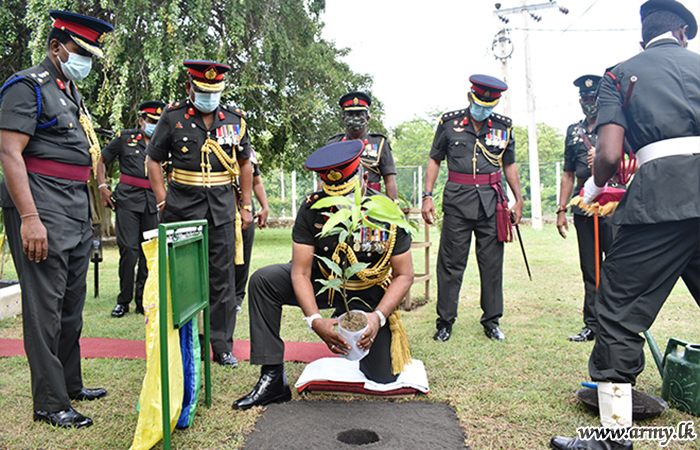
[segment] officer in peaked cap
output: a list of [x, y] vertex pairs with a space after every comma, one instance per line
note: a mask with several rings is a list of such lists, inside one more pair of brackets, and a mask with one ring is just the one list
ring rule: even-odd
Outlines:
[[4, 174], [0, 194], [9, 244], [22, 289], [23, 333], [30, 368], [35, 421], [43, 421], [59, 427], [82, 427], [92, 425], [92, 420], [72, 409], [71, 400], [93, 400], [107, 395], [105, 389], [88, 389], [83, 386], [79, 343], [86, 290], [86, 278], [92, 245], [88, 181], [91, 170], [99, 158], [99, 146], [85, 105], [74, 83], [86, 77], [92, 68], [92, 55], [103, 56], [102, 44], [112, 25], [93, 18], [64, 11], [49, 11], [55, 22], [49, 34], [47, 56], [41, 63], [11, 76], [0, 88], [0, 157]]
[[369, 179], [368, 186], [374, 190], [381, 191], [381, 184], [383, 179], [386, 187], [386, 195], [398, 202], [398, 191], [395, 178], [396, 172], [395, 163], [388, 137], [378, 133], [368, 133], [367, 128], [371, 118], [369, 110], [372, 100], [368, 94], [358, 91], [347, 93], [340, 98], [339, 104], [343, 111], [342, 117], [346, 128], [345, 132], [334, 135], [328, 139], [327, 144], [355, 139], [361, 140], [365, 146], [361, 155], [361, 162], [368, 170]]
[[[697, 24], [694, 17], [681, 3], [671, 0], [650, 0], [641, 6], [643, 51], [605, 72], [599, 87], [597, 126], [598, 137], [593, 175], [584, 185], [584, 204], [591, 204], [618, 169], [623, 142], [627, 141], [635, 154], [638, 168], [612, 218], [612, 223], [619, 226], [606, 259], [602, 264], [600, 282], [595, 302], [597, 325], [596, 339], [589, 362], [589, 373], [597, 388], [601, 425], [621, 434], [631, 427], [633, 417], [632, 386], [645, 366], [643, 332], [650, 328], [679, 277], [683, 279], [696, 302], [700, 303], [700, 201], [697, 188], [700, 184], [700, 71], [700, 55], [685, 49], [688, 40], [697, 34]], [[612, 434], [605, 439], [595, 438], [585, 441], [574, 438], [554, 437], [549, 444], [559, 450], [581, 449], [632, 450], [633, 442], [626, 438], [614, 442]], [[637, 79], [631, 89], [633, 75]]]
[[[187, 60], [183, 64], [187, 67], [188, 77], [185, 86], [188, 98], [169, 104], [165, 109], [148, 146], [148, 170], [151, 183], [164, 223], [202, 219], [208, 219], [211, 323], [211, 344], [215, 361], [224, 366], [236, 367], [238, 363], [232, 351], [236, 314], [234, 257], [236, 264], [243, 264], [243, 240], [241, 232], [252, 224], [252, 170], [250, 160], [251, 148], [245, 113], [239, 108], [222, 104], [220, 100], [225, 84], [225, 75], [231, 68], [227, 65], [211, 61]], [[168, 160], [172, 162], [173, 176], [166, 193], [160, 163]], [[241, 204], [238, 209], [232, 183], [237, 177], [240, 188]]]
[[[128, 312], [130, 301], [134, 299], [137, 314], [144, 314], [142, 302], [144, 287], [148, 272], [146, 261], [141, 246], [144, 231], [156, 228], [158, 224], [157, 207], [146, 169], [146, 149], [166, 103], [158, 101], [147, 101], [138, 105], [140, 129], [129, 129], [121, 131], [103, 150], [98, 166], [97, 178], [102, 204], [116, 211], [116, 233], [120, 256], [119, 266], [120, 292], [117, 298], [117, 304], [111, 313], [112, 317], [120, 318]], [[116, 188], [113, 193], [105, 181], [106, 164], [118, 159], [121, 174]], [[133, 276], [138, 266], [136, 280]]]
[[[246, 409], [271, 403], [289, 401], [291, 397], [283, 362], [284, 343], [280, 336], [280, 322], [284, 304], [298, 306], [303, 310], [308, 327], [322, 339], [333, 353], [345, 356], [349, 348], [347, 343], [334, 329], [338, 319], [325, 319], [319, 314], [320, 309], [336, 308], [335, 317], [345, 311], [342, 300], [337, 294], [332, 298], [329, 291], [319, 293], [322, 287], [318, 279], [328, 279], [330, 271], [315, 256], [332, 257], [338, 244], [338, 235], [319, 237], [319, 232], [326, 222], [329, 208], [313, 209], [314, 202], [329, 196], [344, 196], [353, 192], [359, 175], [365, 196], [380, 194], [366, 186], [366, 171], [360, 169], [360, 158], [365, 146], [361, 141], [351, 140], [327, 145], [311, 154], [305, 162], [305, 168], [319, 173], [323, 189], [308, 196], [307, 200], [299, 209], [292, 234], [293, 244], [292, 263], [271, 265], [257, 270], [251, 277], [249, 287], [251, 350], [251, 364], [262, 365], [260, 379], [251, 392], [233, 403], [233, 409]], [[413, 268], [410, 250], [411, 238], [403, 229], [394, 227], [394, 233], [371, 232], [368, 228], [361, 229], [361, 242], [356, 242], [346, 250], [377, 273], [391, 267], [392, 281], [386, 291], [382, 286], [385, 280], [354, 276], [349, 281], [347, 298], [360, 297], [365, 301], [351, 303], [353, 309], [362, 309], [368, 313], [369, 327], [358, 344], [370, 353], [359, 362], [359, 367], [368, 379], [381, 383], [393, 382], [398, 377], [391, 365], [395, 356], [391, 349], [392, 331], [387, 320], [411, 286], [413, 279]]]
[[[501, 341], [506, 337], [499, 327], [499, 320], [503, 314], [503, 293], [502, 282], [504, 242], [512, 241], [511, 218], [517, 225], [522, 215], [523, 204], [515, 159], [515, 145], [511, 119], [491, 112], [508, 86], [504, 82], [488, 75], [473, 75], [470, 79], [472, 85], [469, 94], [470, 107], [443, 114], [436, 131], [426, 172], [422, 211], [423, 219], [431, 225], [436, 218], [432, 195], [442, 159], [447, 158], [449, 177], [443, 193], [443, 209], [444, 217], [436, 270], [438, 287], [437, 314], [435, 341], [444, 342], [449, 339], [457, 316], [460, 290], [469, 253], [472, 232], [476, 237], [476, 253], [481, 282], [481, 307], [483, 311], [481, 321], [485, 334], [491, 339]], [[510, 211], [501, 180], [502, 171], [516, 200]]]
[[[560, 203], [557, 209], [557, 227], [560, 235], [565, 238], [568, 230], [567, 211], [567, 203], [571, 197], [579, 196], [584, 184], [591, 175], [591, 165], [594, 157], [597, 138], [595, 131], [595, 124], [597, 115], [596, 94], [601, 77], [596, 75], [583, 75], [575, 80], [573, 84], [579, 88], [579, 102], [585, 117], [580, 121], [569, 126], [566, 132], [564, 169], [560, 185]], [[584, 284], [583, 329], [575, 335], [569, 337], [569, 341], [580, 342], [594, 340], [596, 327], [594, 304], [596, 289], [596, 267], [594, 218], [577, 206], [573, 204], [572, 211], [577, 235], [580, 263]], [[598, 261], [602, 261], [603, 256], [609, 249], [613, 235], [613, 229], [608, 218], [598, 217], [598, 234], [599, 250]], [[617, 178], [610, 181], [617, 186]]]

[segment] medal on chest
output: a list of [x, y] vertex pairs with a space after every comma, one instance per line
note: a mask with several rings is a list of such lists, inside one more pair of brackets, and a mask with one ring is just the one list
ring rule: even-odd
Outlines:
[[372, 158], [377, 158], [378, 154], [378, 148], [377, 144], [367, 143], [365, 143], [364, 151], [363, 151], [362, 155], [363, 157]]
[[505, 149], [507, 142], [507, 131], [503, 130], [495, 129], [491, 128], [487, 134], [485, 140], [486, 145], [499, 148], [500, 149]]
[[223, 125], [216, 129], [216, 133], [217, 141], [221, 146], [227, 145], [232, 146], [236, 146], [239, 144], [240, 128], [240, 124], [227, 124]]
[[372, 253], [384, 254], [387, 251], [388, 247], [389, 232], [378, 230], [373, 228], [363, 227], [360, 231], [360, 237], [359, 241], [355, 241], [353, 245], [353, 250], [357, 253], [367, 253], [367, 257], [370, 257]]

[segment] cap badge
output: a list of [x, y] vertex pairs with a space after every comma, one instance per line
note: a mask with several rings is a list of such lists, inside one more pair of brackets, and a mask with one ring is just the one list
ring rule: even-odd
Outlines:
[[162, 108], [158, 107], [160, 108], [157, 108], [156, 112], [157, 114], [161, 114], [162, 112]]
[[591, 88], [593, 84], [593, 80], [591, 79], [586, 79], [585, 84], [585, 85], [587, 88]]
[[217, 72], [215, 68], [213, 67], [211, 67], [205, 71], [204, 75], [207, 80], [214, 80], [216, 77], [217, 76]]
[[356, 96], [353, 100], [353, 105], [357, 105], [359, 104], [359, 100]]
[[490, 98], [491, 96], [491, 95], [490, 91], [485, 91], [483, 95], [486, 98]]
[[342, 178], [342, 174], [340, 172], [333, 170], [331, 170], [328, 174], [327, 178], [331, 181], [334, 182], [339, 180]]

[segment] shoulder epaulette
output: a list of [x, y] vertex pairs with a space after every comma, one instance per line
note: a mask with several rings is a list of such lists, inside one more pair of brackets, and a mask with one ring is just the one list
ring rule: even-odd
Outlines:
[[457, 110], [444, 113], [441, 117], [440, 122], [441, 124], [448, 121], [449, 120], [451, 120], [463, 117], [467, 112], [468, 108], [465, 109]]
[[239, 107], [235, 105], [228, 105], [222, 104], [221, 107], [225, 110], [232, 113], [244, 118], [246, 118], [246, 113]]
[[375, 137], [381, 137], [379, 138], [389, 139], [386, 136], [380, 133], [368, 133], [370, 136]]
[[495, 113], [491, 115], [491, 117], [494, 121], [499, 122], [507, 126], [511, 126], [512, 124], [512, 120], [508, 117], [497, 114], [496, 115]]
[[177, 101], [169, 104], [166, 108], [164, 112], [167, 112], [173, 110], [181, 109], [187, 106], [188, 104], [189, 103], [185, 100], [180, 100], [182, 101]]
[[320, 190], [308, 195], [307, 195], [305, 204], [306, 203], [307, 205], [311, 205], [318, 200], [328, 195], [322, 190]]
[[345, 132], [341, 132], [331, 136], [331, 137], [328, 138], [328, 141], [333, 140], [331, 139], [342, 138], [344, 135], [345, 137]]

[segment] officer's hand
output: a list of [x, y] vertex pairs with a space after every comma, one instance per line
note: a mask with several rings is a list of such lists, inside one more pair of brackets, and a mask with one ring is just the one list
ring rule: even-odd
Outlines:
[[607, 185], [607, 183], [602, 187], [597, 186], [594, 181], [594, 177], [590, 177], [584, 184], [583, 193], [583, 201], [585, 205], [590, 205], [594, 202], [596, 197], [600, 194]]
[[567, 236], [565, 231], [568, 231], [568, 221], [566, 217], [565, 213], [558, 213], [557, 216], [557, 227], [558, 231], [561, 236], [561, 237], [566, 239]]
[[513, 225], [517, 225], [519, 224], [523, 214], [523, 202], [519, 200], [515, 202], [515, 204], [510, 208], [509, 213], [510, 211], [511, 220]]
[[112, 193], [108, 188], [108, 187], [103, 185], [100, 189], [99, 188], [101, 198], [101, 202], [103, 206], [108, 207], [113, 210], [115, 209], [112, 200]]
[[350, 347], [342, 336], [335, 331], [335, 327], [338, 323], [338, 319], [317, 319], [313, 321], [312, 326], [317, 335], [326, 343], [331, 351], [336, 354], [347, 355]]
[[428, 196], [423, 198], [422, 209], [422, 216], [425, 222], [431, 225], [434, 223], [436, 217], [435, 208], [433, 202], [432, 196]]
[[260, 228], [265, 228], [269, 214], [269, 208], [266, 207], [262, 209], [254, 216], [257, 221], [257, 227]]
[[587, 164], [589, 168], [592, 167], [595, 156], [595, 147], [593, 147], [588, 151], [587, 158]]
[[368, 327], [364, 334], [361, 337], [360, 341], [358, 341], [358, 347], [365, 351], [369, 350], [371, 346], [372, 346], [380, 328], [380, 320], [377, 314], [371, 313], [367, 314], [368, 322]]
[[28, 256], [29, 260], [38, 263], [43, 260], [46, 260], [48, 255], [48, 245], [46, 229], [38, 216], [30, 216], [22, 220], [20, 229], [24, 253]]
[[242, 225], [242, 230], [246, 230], [252, 223], [253, 218], [251, 212], [245, 209], [241, 208], [240, 215], [241, 213]]

